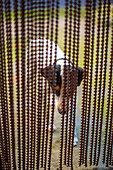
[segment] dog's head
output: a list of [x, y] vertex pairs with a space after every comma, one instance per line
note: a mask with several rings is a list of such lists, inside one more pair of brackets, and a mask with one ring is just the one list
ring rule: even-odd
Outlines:
[[[45, 68], [41, 69], [41, 72], [42, 76], [46, 78], [52, 89], [55, 88], [56, 100], [55, 104], [57, 109], [60, 114], [63, 113], [63, 100], [65, 103], [65, 109], [64, 113], [66, 113], [67, 107], [66, 109], [67, 105], [66, 104], [69, 99], [73, 94], [76, 88], [76, 83], [79, 87], [83, 78], [83, 69], [80, 67], [79, 67], [72, 69], [71, 65], [69, 70], [69, 67], [66, 65], [65, 67], [60, 65], [55, 65], [55, 75], [54, 72], [54, 65], [50, 65], [52, 66], [48, 66]], [[55, 80], [55, 83], [53, 83], [54, 81], [52, 80]]]

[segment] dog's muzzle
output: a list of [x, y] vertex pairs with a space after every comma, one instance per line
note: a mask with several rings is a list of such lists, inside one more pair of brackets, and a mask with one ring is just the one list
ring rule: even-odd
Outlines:
[[66, 114], [66, 111], [60, 108], [58, 108], [58, 112], [61, 114]]

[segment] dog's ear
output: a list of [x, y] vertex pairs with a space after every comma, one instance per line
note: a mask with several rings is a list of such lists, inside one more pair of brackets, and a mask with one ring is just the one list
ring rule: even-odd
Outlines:
[[77, 86], [80, 86], [81, 82], [83, 78], [83, 69], [80, 67], [78, 67], [78, 82]]
[[52, 76], [53, 78], [53, 66], [49, 66], [51, 65], [48, 66], [44, 68], [41, 68], [40, 71], [43, 77], [46, 77], [44, 78], [49, 79], [49, 74], [51, 78]]
[[[54, 65], [49, 66], [51, 65], [48, 66], [44, 68], [41, 68], [40, 70], [43, 77], [44, 77], [48, 80], [49, 80], [49, 76], [50, 76], [50, 80], [54, 79], [53, 78], [54, 73], [53, 75], [54, 71]], [[58, 72], [60, 75], [60, 70], [61, 66], [60, 65], [56, 65], [56, 69], [55, 69], [57, 74]]]

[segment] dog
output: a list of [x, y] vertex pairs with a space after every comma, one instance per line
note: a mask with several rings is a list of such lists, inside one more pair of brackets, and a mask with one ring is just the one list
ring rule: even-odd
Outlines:
[[[68, 58], [66, 55], [66, 60], [64, 60], [64, 55], [63, 51], [59, 48], [59, 46], [47, 39], [43, 38], [39, 38], [39, 39], [31, 41], [31, 46], [34, 47], [35, 45], [39, 48], [42, 46], [39, 44], [42, 44], [43, 58], [43, 66], [44, 67], [40, 68], [41, 75], [47, 80], [51, 87], [51, 89], [55, 88], [55, 107], [57, 111], [61, 114], [66, 114], [67, 107], [66, 103], [67, 101], [74, 92], [76, 87], [76, 84], [75, 79], [77, 82], [77, 86], [81, 86], [80, 85], [83, 78], [83, 69], [80, 67], [79, 67], [72, 69], [72, 65], [71, 60], [70, 62]], [[65, 87], [66, 88], [67, 84], [71, 87], [72, 78], [73, 80], [73, 85], [74, 83], [73, 90], [70, 88], [69, 89], [64, 91], [66, 92], [63, 94], [63, 83]], [[74, 138], [74, 145], [77, 145], [78, 140], [76, 134], [76, 129], [75, 127]], [[46, 55], [48, 58], [48, 62], [50, 59], [51, 56], [51, 65], [49, 62], [47, 66]], [[37, 60], [38, 62], [39, 55], [42, 55], [38, 52], [37, 53]], [[55, 83], [53, 83], [54, 77], [54, 69], [55, 71]], [[65, 103], [65, 107], [63, 110], [63, 100]], [[78, 77], [74, 79], [73, 78], [73, 76], [77, 76]], [[54, 131], [56, 128], [54, 124], [54, 126]], [[55, 54], [56, 56], [56, 61], [55, 58]], [[38, 49], [36, 50], [38, 51]], [[65, 68], [65, 72], [64, 70]]]

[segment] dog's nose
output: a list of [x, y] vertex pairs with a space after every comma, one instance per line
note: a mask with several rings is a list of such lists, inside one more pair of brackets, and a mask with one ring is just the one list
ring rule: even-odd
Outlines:
[[58, 111], [61, 115], [62, 114], [62, 110], [59, 108], [58, 107]]
[[58, 108], [58, 112], [61, 114], [65, 114], [67, 112], [62, 110], [63, 109]]

